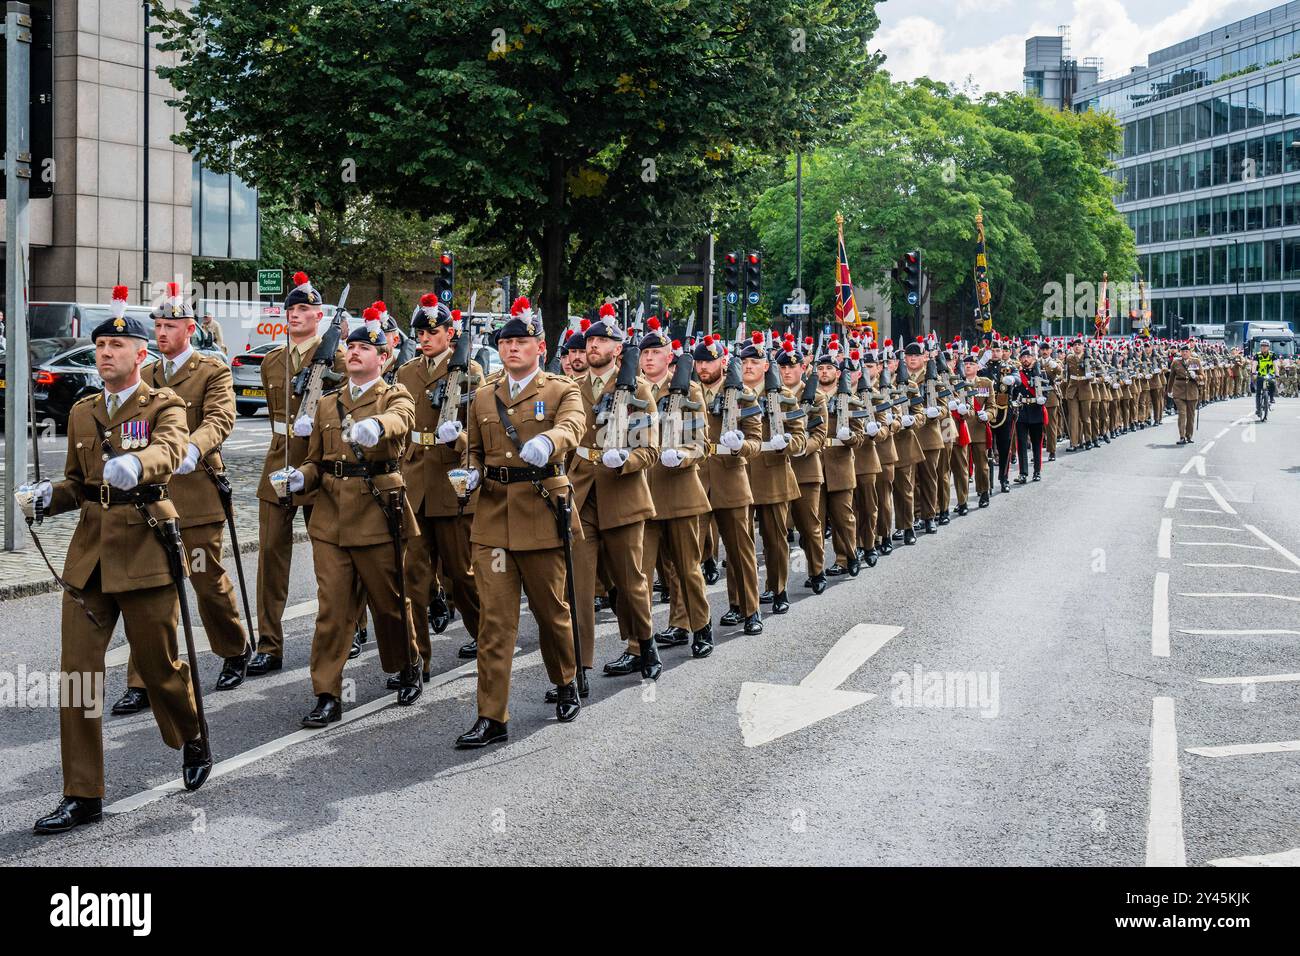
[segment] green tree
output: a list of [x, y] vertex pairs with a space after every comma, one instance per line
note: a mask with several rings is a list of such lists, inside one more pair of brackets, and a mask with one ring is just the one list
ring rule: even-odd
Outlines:
[[783, 0], [741, 5], [714, 0], [472, 0], [446, 6], [403, 0], [289, 0], [269, 6], [241, 0], [204, 0], [187, 11], [156, 8], [165, 49], [180, 51], [179, 65], [159, 71], [176, 87], [188, 127], [177, 139], [216, 170], [232, 169], [250, 184], [289, 183], [302, 210], [341, 209], [360, 192], [423, 215], [445, 214], [476, 243], [502, 246], [516, 262], [538, 261], [548, 336], [552, 344], [565, 324], [570, 294], [591, 295], [624, 281], [668, 272], [734, 198], [732, 184], [757, 154], [782, 154], [799, 134], [807, 141], [842, 122], [844, 110], [879, 59], [864, 44], [878, 26], [874, 0]]

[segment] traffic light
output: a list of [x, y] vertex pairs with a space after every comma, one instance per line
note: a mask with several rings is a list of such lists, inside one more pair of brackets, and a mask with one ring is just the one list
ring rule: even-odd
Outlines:
[[659, 315], [662, 305], [659, 286], [655, 284], [651, 284], [647, 286], [645, 303], [647, 316], [655, 316]]
[[900, 262], [903, 284], [908, 304], [918, 308], [921, 300], [921, 284], [922, 258], [919, 249], [906, 253]]
[[757, 303], [761, 287], [761, 269], [762, 265], [760, 253], [752, 251], [746, 256], [744, 271], [744, 286], [747, 300], [751, 304]]
[[439, 258], [439, 273], [435, 281], [435, 290], [441, 302], [450, 306], [453, 298], [455, 274], [455, 263], [454, 254], [448, 251], [443, 251]]
[[729, 252], [724, 255], [724, 263], [723, 267], [725, 291], [728, 295], [728, 302], [733, 301], [739, 292], [739, 254], [735, 252]]

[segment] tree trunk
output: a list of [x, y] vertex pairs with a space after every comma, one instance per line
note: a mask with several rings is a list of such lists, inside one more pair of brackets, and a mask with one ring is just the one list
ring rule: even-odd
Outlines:
[[548, 357], [554, 355], [560, 338], [568, 324], [568, 284], [565, 272], [565, 254], [568, 236], [568, 229], [565, 212], [565, 167], [563, 157], [553, 156], [550, 161], [548, 201], [542, 235], [542, 284], [541, 301]]

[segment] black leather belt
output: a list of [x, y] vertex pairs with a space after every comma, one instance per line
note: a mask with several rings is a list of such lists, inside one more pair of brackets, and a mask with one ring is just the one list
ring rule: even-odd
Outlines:
[[140, 485], [130, 490], [117, 489], [106, 483], [96, 484], [89, 483], [83, 486], [88, 498], [97, 499], [103, 508], [112, 506], [147, 504], [169, 499], [168, 485], [164, 484], [154, 484]]
[[487, 479], [504, 484], [525, 481], [538, 481], [560, 476], [566, 473], [563, 463], [554, 463], [540, 468], [534, 467], [515, 468], [498, 466], [486, 466], [484, 470]]
[[337, 477], [372, 477], [395, 472], [399, 470], [399, 463], [395, 460], [387, 460], [363, 463], [338, 460], [331, 463], [326, 462], [326, 471]]

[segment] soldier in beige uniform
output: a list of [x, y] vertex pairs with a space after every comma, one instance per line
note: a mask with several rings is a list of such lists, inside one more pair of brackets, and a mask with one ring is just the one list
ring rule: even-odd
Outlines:
[[939, 462], [944, 446], [940, 417], [940, 406], [929, 404], [926, 376], [928, 360], [924, 344], [920, 341], [907, 344], [904, 349], [907, 382], [917, 388], [917, 396], [912, 408], [917, 421], [917, 437], [924, 459], [916, 464], [916, 508], [922, 520], [922, 530], [926, 533], [935, 534], [939, 508]]
[[409, 601], [404, 599], [402, 581], [404, 559], [399, 563], [390, 522], [395, 515], [401, 540], [405, 546], [420, 533], [405, 490], [399, 464], [414, 418], [413, 401], [404, 386], [386, 384], [379, 373], [391, 348], [374, 307], [366, 309], [363, 322], [347, 337], [347, 380], [343, 387], [325, 394], [314, 418], [308, 451], [302, 465], [271, 476], [277, 484], [281, 475], [291, 493], [317, 492], [313, 520], [309, 524], [318, 588], [318, 610], [311, 654], [311, 679], [317, 703], [302, 721], [305, 727], [323, 727], [342, 718], [342, 673], [352, 646], [352, 634], [364, 600], [371, 607], [382, 670], [400, 675], [397, 703], [408, 706], [420, 696], [422, 661], [417, 650]]
[[[762, 538], [766, 571], [766, 589], [760, 596], [760, 603], [771, 603], [773, 614], [786, 614], [790, 608], [787, 591], [789, 568], [788, 520], [790, 503], [799, 497], [798, 483], [791, 465], [791, 457], [801, 453], [806, 443], [804, 424], [801, 417], [787, 419], [787, 412], [798, 409], [798, 397], [783, 386], [763, 347], [763, 334], [755, 332], [756, 339], [741, 349], [742, 379], [747, 389], [759, 395], [763, 409], [760, 453], [747, 461], [753, 505]], [[772, 428], [768, 388], [774, 388], [782, 433], [775, 434]]]
[[79, 509], [80, 517], [68, 549], [63, 574], [61, 673], [71, 676], [60, 688], [60, 723], [64, 797], [55, 810], [33, 825], [37, 834], [59, 833], [101, 819], [104, 788], [102, 721], [105, 652], [119, 618], [124, 619], [126, 636], [165, 744], [183, 751], [183, 783], [191, 791], [203, 785], [213, 762], [197, 707], [190, 668], [176, 659], [178, 598], [167, 551], [151, 523], [174, 521], [177, 512], [168, 498], [168, 481], [185, 458], [188, 439], [184, 401], [167, 388], [155, 389], [139, 378], [147, 353], [148, 330], [138, 319], [124, 317], [126, 294], [114, 298], [114, 315], [93, 330], [97, 369], [105, 389], [76, 403], [69, 414], [64, 480], [20, 486], [15, 498], [22, 512], [31, 518], [38, 508], [51, 515]]
[[1181, 445], [1192, 442], [1200, 393], [1198, 380], [1201, 375], [1201, 363], [1194, 357], [1190, 343], [1180, 345], [1179, 356], [1171, 362], [1169, 372], [1169, 390], [1174, 400], [1178, 412], [1179, 439], [1177, 444]]
[[[477, 719], [472, 728], [456, 740], [457, 748], [476, 748], [507, 740], [509, 683], [518, 631], [521, 588], [538, 625], [540, 649], [547, 675], [557, 689], [556, 716], [562, 723], [575, 719], [581, 707], [576, 680], [577, 665], [566, 585], [565, 555], [554, 508], [556, 496], [573, 494], [563, 462], [583, 438], [586, 417], [578, 383], [540, 370], [542, 323], [522, 296], [511, 307], [512, 316], [497, 334], [496, 344], [504, 367], [498, 380], [475, 391], [469, 412], [468, 457], [470, 491], [482, 481], [471, 536], [474, 569], [481, 603], [477, 661]], [[574, 510], [570, 527], [575, 535], [581, 531]]]
[[1063, 397], [1066, 401], [1070, 436], [1070, 452], [1075, 452], [1083, 448], [1097, 447], [1092, 430], [1092, 392], [1091, 381], [1092, 373], [1085, 355], [1085, 344], [1082, 338], [1072, 341], [1070, 354], [1066, 357], [1063, 378]]
[[979, 508], [985, 508], [990, 504], [991, 479], [987, 458], [992, 435], [989, 423], [990, 415], [985, 406], [994, 400], [995, 386], [993, 381], [980, 375], [979, 358], [973, 353], [966, 355], [963, 364], [966, 382], [973, 388], [965, 414], [965, 419], [970, 442], [967, 448], [968, 467], [973, 468]]
[[[738, 382], [739, 370], [729, 368], [729, 360], [724, 354], [717, 333], [705, 337], [693, 351], [696, 372], [703, 388], [711, 451], [701, 470], [701, 478], [710, 501], [718, 538], [726, 550], [726, 569], [729, 609], [720, 618], [720, 625], [726, 627], [743, 625], [744, 634], [755, 635], [763, 632], [757, 581], [756, 551], [748, 508], [754, 502], [745, 461], [760, 452], [762, 439], [761, 411], [752, 395]], [[742, 389], [737, 404], [741, 411], [737, 428], [724, 433], [723, 422], [728, 380]], [[702, 529], [709, 516], [701, 515]]]
[[[428, 606], [433, 595], [435, 567], [450, 585], [454, 603], [464, 622], [471, 641], [460, 648], [457, 656], [468, 660], [476, 654], [480, 614], [479, 598], [471, 564], [470, 535], [477, 493], [460, 500], [448, 477], [449, 470], [463, 467], [468, 444], [465, 423], [469, 401], [482, 378], [482, 368], [468, 357], [472, 334], [461, 326], [460, 312], [452, 312], [432, 294], [426, 294], [411, 325], [421, 355], [399, 368], [396, 379], [413, 397], [415, 421], [403, 462], [403, 474], [421, 536], [407, 550], [407, 580], [419, 651], [427, 665], [432, 651], [428, 626]], [[442, 395], [454, 362], [464, 362], [461, 406], [454, 419], [440, 423]], [[453, 360], [453, 340], [459, 357]]]
[[830, 526], [834, 551], [845, 560], [844, 564], [834, 564], [825, 571], [828, 576], [850, 575], [856, 577], [860, 570], [856, 544], [856, 523], [853, 507], [853, 493], [857, 483], [853, 451], [865, 441], [862, 421], [841, 414], [841, 395], [851, 394], [846, 379], [840, 380], [846, 373], [839, 364], [839, 350], [829, 347], [817, 360], [818, 387], [827, 402], [827, 427], [828, 439], [822, 451], [826, 519]]
[[[878, 452], [878, 444], [890, 436], [888, 430], [882, 427], [873, 414], [862, 418], [864, 431], [862, 443], [854, 451], [855, 485], [853, 496], [856, 556], [860, 563], [872, 568], [876, 565], [879, 555], [875, 548], [875, 532], [878, 522], [878, 476], [884, 471]], [[863, 369], [861, 351], [855, 348], [850, 351], [848, 372], [850, 385], [866, 410], [873, 405], [869, 378]], [[836, 564], [847, 564], [847, 555], [836, 554]]]
[[918, 437], [925, 418], [914, 413], [921, 402], [919, 387], [910, 383], [906, 368], [901, 359], [891, 359], [891, 371], [898, 386], [912, 398], [912, 402], [898, 408], [899, 429], [893, 436], [898, 459], [894, 469], [893, 498], [896, 531], [890, 536], [892, 541], [902, 541], [907, 545], [915, 545], [917, 469], [925, 459]]
[[[876, 454], [882, 469], [874, 476], [875, 486], [876, 525], [871, 529], [874, 546], [868, 549], [868, 558], [873, 549], [878, 556], [886, 556], [892, 553], [893, 491], [896, 465], [899, 457], [894, 437], [902, 427], [899, 413], [894, 408], [877, 413], [875, 420], [882, 430], [874, 436]], [[869, 348], [864, 357], [863, 373], [867, 378], [870, 391], [869, 398], [873, 405], [884, 405], [891, 400], [891, 394], [880, 385], [884, 367], [881, 354], [876, 348]], [[884, 349], [890, 348], [891, 340], [885, 339]]]
[[[691, 379], [694, 357], [683, 352], [674, 356], [681, 343], [670, 343], [659, 329], [652, 326], [639, 343], [641, 368], [658, 408], [661, 444], [659, 461], [648, 469], [649, 486], [656, 514], [645, 523], [643, 561], [647, 578], [657, 564], [664, 568], [671, 592], [673, 611], [669, 626], [655, 635], [659, 646], [680, 646], [690, 641], [693, 657], [707, 657], [714, 647], [710, 607], [701, 568], [700, 516], [709, 514], [709, 501], [700, 478], [700, 465], [709, 453], [703, 406], [703, 388]], [[676, 389], [682, 389], [680, 444], [663, 445], [669, 424], [668, 417]]]
[[[225, 660], [215, 688], [228, 691], [242, 683], [253, 651], [240, 619], [232, 581], [221, 563], [226, 515], [216, 483], [224, 468], [219, 449], [232, 431], [235, 419], [235, 404], [231, 372], [222, 360], [195, 352], [190, 343], [195, 327], [192, 311], [182, 298], [178, 283], [170, 283], [169, 298], [153, 312], [155, 336], [163, 359], [144, 367], [140, 378], [154, 388], [170, 388], [184, 403], [189, 433], [185, 456], [169, 483], [169, 495], [180, 517], [180, 526], [199, 614], [212, 652]], [[114, 714], [133, 713], [148, 706], [148, 694], [132, 657], [128, 661], [126, 694], [113, 707]]]
[[[285, 311], [289, 345], [267, 353], [260, 368], [272, 433], [257, 491], [259, 502], [259, 555], [257, 575], [258, 649], [248, 664], [247, 673], [256, 676], [283, 668], [283, 617], [287, 596], [293, 546], [294, 517], [301, 508], [305, 525], [310, 525], [314, 494], [292, 494], [286, 507], [269, 481], [271, 473], [286, 466], [286, 443], [288, 464], [296, 467], [305, 460], [312, 423], [298, 414], [304, 396], [292, 393], [292, 378], [312, 360], [321, 339], [315, 333], [323, 313], [321, 296], [303, 272], [294, 275], [295, 285], [286, 298]], [[346, 372], [343, 351], [339, 348], [332, 371], [341, 377]]]
[[791, 522], [798, 532], [800, 545], [804, 552], [808, 576], [802, 585], [819, 595], [824, 593], [828, 585], [825, 573], [825, 548], [823, 534], [824, 521], [821, 509], [823, 475], [821, 454], [827, 439], [827, 407], [825, 395], [817, 388], [816, 372], [808, 372], [808, 382], [803, 382], [804, 364], [797, 354], [784, 349], [777, 359], [782, 384], [793, 393], [798, 389], [804, 410], [805, 442], [804, 449], [790, 460], [799, 489], [799, 497], [791, 502]]

